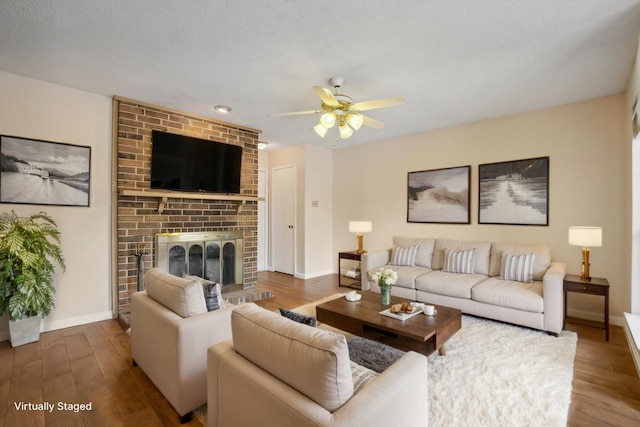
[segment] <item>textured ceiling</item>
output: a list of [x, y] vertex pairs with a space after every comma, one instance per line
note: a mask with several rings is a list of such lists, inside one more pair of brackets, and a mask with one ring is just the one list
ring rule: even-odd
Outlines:
[[[310, 130], [317, 120], [314, 116], [269, 117], [273, 113], [318, 109], [320, 102], [312, 90], [313, 85], [328, 87], [328, 78], [341, 75], [346, 80], [341, 92], [350, 95], [356, 102], [402, 95], [408, 99], [404, 106], [370, 111], [368, 115], [387, 124], [382, 130], [361, 129], [350, 139], [338, 142], [339, 147], [564, 104], [624, 91], [635, 57], [640, 27], [640, 0], [355, 0], [347, 1], [241, 0], [233, 1], [211, 0], [85, 0], [1, 0], [0, 5], [0, 70], [108, 96], [118, 95], [261, 129], [261, 139], [270, 142], [270, 148], [307, 143], [331, 147], [335, 139], [329, 134], [322, 140]], [[230, 105], [234, 110], [224, 117], [211, 109], [214, 104]]]

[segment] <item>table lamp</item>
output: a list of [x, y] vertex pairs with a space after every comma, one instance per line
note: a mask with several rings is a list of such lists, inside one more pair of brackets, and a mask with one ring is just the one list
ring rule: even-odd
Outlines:
[[578, 226], [570, 226], [569, 231], [568, 240], [570, 245], [578, 246], [582, 246], [582, 256], [581, 279], [587, 281], [591, 281], [590, 272], [589, 251], [589, 247], [598, 247], [602, 246], [602, 227]]
[[363, 249], [363, 233], [372, 231], [372, 221], [349, 221], [349, 231], [357, 233], [358, 243], [358, 248], [357, 253], [360, 254], [366, 253], [367, 251]]

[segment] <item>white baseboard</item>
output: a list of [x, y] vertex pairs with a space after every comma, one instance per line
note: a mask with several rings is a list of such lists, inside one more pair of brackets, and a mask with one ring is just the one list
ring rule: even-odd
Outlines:
[[41, 332], [44, 332], [61, 329], [101, 321], [113, 319], [113, 314], [111, 310], [85, 315], [50, 321], [43, 320], [41, 328]]
[[[45, 332], [77, 326], [100, 321], [109, 320], [113, 318], [112, 311], [108, 310], [103, 312], [73, 317], [52, 321], [46, 321], [44, 318], [41, 325], [41, 332]], [[10, 340], [9, 339], [8, 316], [3, 313], [0, 317], [0, 341]]]
[[333, 270], [326, 270], [318, 272], [302, 274], [300, 273], [296, 273], [295, 276], [296, 278], [305, 279], [310, 279], [331, 274], [333, 274]]

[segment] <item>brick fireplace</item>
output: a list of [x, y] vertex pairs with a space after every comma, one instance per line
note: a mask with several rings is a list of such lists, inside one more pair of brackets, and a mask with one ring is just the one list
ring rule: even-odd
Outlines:
[[[118, 306], [118, 316], [124, 323], [128, 322], [130, 295], [137, 290], [137, 256], [141, 257], [143, 271], [156, 265], [156, 235], [165, 233], [224, 232], [237, 233], [242, 236], [242, 288], [251, 288], [256, 284], [257, 252], [258, 130], [252, 129], [162, 107], [114, 96], [113, 106], [114, 126], [114, 157], [117, 199], [114, 222], [116, 228], [114, 262], [114, 306]], [[197, 194], [150, 192], [151, 133], [152, 129], [243, 146], [241, 178], [241, 192], [238, 198], [212, 195], [201, 196]]]

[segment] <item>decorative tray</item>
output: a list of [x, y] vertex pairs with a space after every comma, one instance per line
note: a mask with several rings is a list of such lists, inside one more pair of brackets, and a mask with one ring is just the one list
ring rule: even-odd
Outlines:
[[392, 313], [390, 308], [379, 312], [379, 314], [400, 320], [405, 320], [414, 316], [422, 312], [422, 307], [413, 307], [413, 311], [410, 313], [405, 312], [397, 313]]

